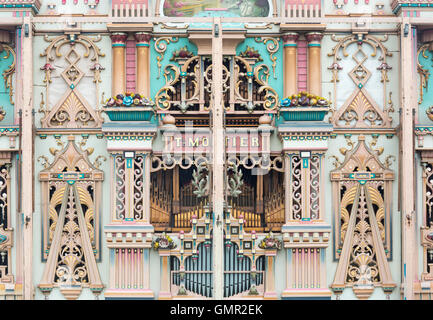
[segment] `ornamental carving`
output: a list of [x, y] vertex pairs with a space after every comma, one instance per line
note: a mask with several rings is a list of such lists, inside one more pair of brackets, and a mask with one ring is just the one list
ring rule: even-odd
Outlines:
[[[270, 68], [265, 64], [256, 65], [257, 58], [253, 57], [246, 58], [239, 56], [224, 57], [222, 77], [224, 107], [228, 113], [238, 113], [269, 112], [277, 109], [279, 102], [278, 94], [269, 84]], [[188, 58], [177, 58], [180, 68], [174, 64], [167, 64], [164, 68], [165, 85], [156, 93], [155, 102], [158, 110], [184, 113], [188, 111], [208, 111], [212, 104], [212, 62], [209, 57], [199, 56]]]
[[289, 221], [299, 221], [324, 220], [320, 213], [323, 209], [323, 201], [320, 196], [320, 173], [324, 154], [316, 153], [309, 158], [301, 158], [299, 154], [288, 154], [290, 167], [288, 170], [290, 171], [289, 194]]
[[14, 50], [9, 46], [5, 44], [1, 44], [0, 49], [2, 49], [1, 53], [2, 53], [6, 54], [1, 58], [6, 59], [8, 59], [11, 55], [12, 57], [12, 61], [11, 63], [6, 70], [4, 70], [2, 74], [3, 76], [5, 88], [9, 90], [9, 96], [10, 102], [13, 106], [14, 105], [13, 96], [14, 89], [13, 88], [13, 76], [15, 72], [16, 59], [16, 55]]
[[[429, 162], [424, 163], [423, 177], [423, 181], [424, 213], [423, 222], [421, 228], [421, 244], [423, 248], [423, 272], [421, 276], [424, 281], [429, 281], [433, 280], [433, 228], [432, 224], [433, 220], [433, 166], [431, 157], [431, 153], [427, 157]], [[423, 153], [423, 158], [425, 158], [425, 153]], [[424, 161], [427, 159], [423, 159]]]
[[[42, 127], [47, 128], [90, 128], [101, 127], [103, 120], [100, 109], [94, 109], [91, 105], [98, 105], [97, 100], [99, 96], [99, 83], [101, 82], [100, 73], [105, 69], [99, 62], [99, 58], [104, 56], [95, 43], [101, 40], [100, 36], [95, 39], [79, 34], [69, 34], [50, 39], [45, 35], [45, 41], [51, 43], [40, 56], [46, 58], [46, 64], [40, 68], [45, 72], [46, 97], [47, 99], [46, 108], [42, 102], [39, 113], [43, 113], [41, 120]], [[62, 94], [55, 94], [61, 88]]]
[[424, 92], [428, 87], [428, 83], [430, 75], [430, 71], [421, 64], [420, 60], [421, 56], [425, 59], [429, 58], [427, 51], [430, 51], [431, 59], [433, 62], [433, 48], [431, 44], [423, 44], [419, 49], [417, 55], [417, 71], [419, 75], [420, 83], [419, 81], [420, 98], [417, 104], [421, 104], [424, 100]]
[[[383, 40], [371, 35], [357, 34], [353, 34], [342, 38], [337, 38], [332, 34], [332, 40], [338, 43], [327, 56], [333, 57], [333, 63], [328, 69], [332, 71], [333, 76], [332, 81], [334, 85], [334, 101], [333, 105], [338, 109], [333, 114], [330, 120], [336, 128], [391, 128], [392, 120], [390, 113], [394, 111], [392, 106], [392, 102], [387, 101], [387, 84], [389, 81], [388, 72], [391, 68], [387, 62], [387, 57], [393, 56], [383, 44], [388, 39], [386, 35]], [[357, 87], [341, 106], [337, 106], [337, 84], [340, 80], [339, 75], [343, 68], [340, 64], [343, 59], [350, 57], [356, 63], [352, 70], [348, 72], [348, 76]], [[382, 106], [371, 96], [365, 86], [376, 70], [369, 70], [367, 66], [367, 62], [370, 58], [375, 58], [380, 53], [378, 60], [380, 64], [376, 68], [381, 73], [381, 81], [383, 88], [383, 99]], [[349, 53], [348, 47], [356, 46], [356, 50], [352, 53]], [[368, 47], [372, 49], [371, 55], [367, 50]]]
[[386, 294], [390, 294], [396, 285], [392, 279], [387, 258], [391, 258], [390, 225], [390, 214], [392, 190], [392, 182], [394, 178], [394, 173], [381, 163], [378, 157], [380, 151], [373, 150], [366, 145], [365, 136], [359, 136], [357, 145], [351, 150], [345, 152], [346, 158], [339, 167], [331, 172], [331, 180], [333, 185], [334, 197], [333, 203], [335, 222], [335, 255], [339, 260], [332, 288], [338, 295], [347, 287], [351, 287], [359, 299], [367, 299], [373, 291], [374, 287], [381, 286]]
[[113, 221], [131, 221], [135, 220], [139, 221], [144, 219], [145, 202], [144, 198], [145, 186], [144, 168], [145, 156], [140, 154], [133, 158], [126, 158], [121, 155], [117, 154], [112, 156], [114, 157], [114, 192]]
[[0, 166], [0, 283], [14, 283], [14, 277], [12, 273], [12, 257], [11, 252], [13, 245], [13, 239], [14, 231], [11, 226], [10, 203], [10, 173], [11, 163], [2, 163]]
[[83, 288], [90, 288], [95, 295], [99, 295], [103, 288], [96, 263], [100, 256], [100, 220], [99, 215], [101, 188], [101, 184], [103, 180], [103, 172], [94, 167], [89, 161], [88, 156], [92, 151], [88, 149], [83, 151], [78, 148], [72, 136], [68, 138], [68, 143], [62, 151], [55, 152], [55, 159], [38, 175], [41, 182], [42, 202], [42, 222], [44, 232], [42, 236], [43, 253], [42, 257], [46, 264], [39, 288], [47, 296], [54, 287], [58, 287], [66, 299], [77, 299]]

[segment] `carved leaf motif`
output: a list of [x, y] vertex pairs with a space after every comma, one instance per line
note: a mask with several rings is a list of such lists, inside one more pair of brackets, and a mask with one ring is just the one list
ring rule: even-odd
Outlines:
[[62, 126], [62, 127], [66, 125], [69, 128], [86, 127], [90, 123], [95, 123], [95, 120], [90, 114], [86, 108], [74, 92], [71, 93], [50, 120], [50, 125], [55, 127]]
[[373, 106], [362, 91], [359, 91], [358, 93], [344, 111], [339, 118], [339, 121], [345, 121], [344, 125], [338, 125], [344, 127], [379, 127], [383, 126], [384, 122], [384, 117], [380, 114], [382, 113], [378, 108]]

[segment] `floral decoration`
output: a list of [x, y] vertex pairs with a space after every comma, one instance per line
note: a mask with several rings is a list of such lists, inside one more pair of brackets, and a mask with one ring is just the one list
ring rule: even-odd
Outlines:
[[109, 107], [133, 107], [154, 106], [154, 102], [149, 98], [143, 96], [139, 94], [136, 94], [131, 92], [127, 92], [124, 94], [119, 94], [113, 97], [109, 98], [106, 102], [106, 108]]
[[433, 121], [433, 105], [429, 107], [426, 111], [426, 113], [429, 119]]
[[240, 53], [239, 56], [243, 58], [252, 58], [257, 60], [257, 62], [263, 61], [263, 60], [259, 52], [253, 48], [249, 46], [247, 46], [246, 50]]
[[192, 52], [188, 50], [187, 46], [185, 46], [173, 52], [173, 54], [172, 59], [171, 57], [170, 61], [174, 61], [178, 59], [186, 59], [190, 58], [194, 56]]
[[273, 236], [272, 232], [271, 232], [258, 244], [259, 248], [264, 249], [275, 249], [279, 250], [282, 248], [282, 244], [281, 240], [278, 239]]
[[280, 108], [301, 107], [329, 107], [330, 103], [327, 99], [316, 95], [310, 94], [304, 91], [297, 94], [294, 94], [286, 98], [281, 100]]
[[0, 121], [1, 121], [5, 118], [6, 114], [6, 113], [2, 106], [0, 106]]
[[159, 237], [157, 238], [152, 242], [152, 246], [154, 250], [163, 249], [172, 249], [176, 248], [177, 245], [174, 242], [172, 238], [164, 233]]

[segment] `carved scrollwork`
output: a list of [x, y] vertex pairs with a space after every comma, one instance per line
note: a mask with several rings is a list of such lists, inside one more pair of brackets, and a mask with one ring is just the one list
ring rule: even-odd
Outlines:
[[156, 94], [155, 102], [157, 107], [162, 110], [169, 110], [173, 103], [173, 95], [176, 94], [176, 90], [174, 86], [179, 80], [180, 73], [179, 68], [172, 64], [168, 64], [164, 69], [164, 75], [166, 83]]
[[255, 41], [259, 43], [262, 42], [266, 45], [266, 48], [269, 54], [269, 57], [272, 62], [273, 74], [273, 75], [276, 80], [276, 67], [277, 57], [273, 55], [279, 50], [279, 38], [263, 37], [257, 37], [256, 36]]
[[161, 63], [164, 58], [165, 52], [167, 48], [168, 44], [170, 44], [170, 42], [177, 42], [179, 38], [175, 37], [163, 37], [159, 38], [154, 38], [155, 41], [154, 46], [155, 50], [160, 54], [157, 58], [158, 74], [157, 78], [159, 79], [161, 74], [161, 69], [162, 63]]
[[8, 68], [4, 71], [2, 75], [4, 80], [5, 88], [9, 90], [9, 99], [11, 104], [14, 105], [13, 96], [13, 75], [15, 72], [16, 60], [16, 56], [15, 52], [9, 45], [3, 44], [2, 45], [2, 49], [3, 47], [2, 53], [3, 51], [6, 55], [1, 58], [6, 59], [8, 59], [11, 55], [13, 59], [11, 63]]
[[[335, 237], [335, 252], [339, 262], [332, 287], [341, 290], [342, 287], [351, 286], [355, 294], [361, 299], [368, 298], [375, 286], [381, 286], [388, 294], [396, 286], [391, 277], [387, 259], [390, 255], [390, 193], [394, 176], [392, 172], [378, 158], [380, 152], [367, 147], [364, 136], [360, 136], [358, 143], [351, 151], [347, 151], [344, 162], [336, 169], [330, 172], [334, 190], [338, 190], [334, 200], [336, 230]], [[371, 148], [376, 145], [377, 137], [372, 137]]]
[[[390, 115], [394, 110], [392, 106], [392, 102], [387, 104], [387, 87], [386, 83], [389, 82], [388, 73], [392, 68], [387, 62], [387, 57], [391, 57], [392, 53], [382, 44], [388, 40], [387, 36], [381, 39], [371, 35], [358, 34], [354, 34], [337, 39], [335, 35], [331, 37], [337, 44], [327, 56], [334, 57], [332, 65], [328, 69], [332, 70], [334, 87], [334, 106], [336, 106], [337, 96], [337, 82], [339, 82], [338, 74], [343, 69], [338, 62], [350, 55], [347, 50], [350, 45], [357, 45], [355, 52], [351, 56], [356, 65], [348, 74], [357, 87], [350, 97], [346, 101], [332, 116], [330, 119], [336, 127], [349, 128], [390, 127], [392, 122]], [[363, 45], [367, 45], [374, 50], [370, 55], [373, 59], [380, 52], [378, 59], [380, 64], [376, 69], [381, 71], [381, 81], [383, 84], [383, 106], [381, 109], [379, 106], [368, 93], [365, 86], [372, 74], [364, 63], [369, 59], [369, 55], [365, 53]]]
[[[42, 96], [41, 106], [39, 112], [44, 114], [41, 120], [42, 126], [46, 128], [55, 127], [81, 128], [82, 127], [99, 127], [103, 121], [101, 114], [102, 110], [92, 108], [77, 88], [78, 84], [88, 72], [92, 71], [94, 77], [93, 82], [95, 85], [95, 96], [99, 97], [100, 72], [105, 69], [99, 62], [99, 58], [105, 56], [95, 43], [101, 40], [101, 35], [95, 38], [91, 38], [83, 35], [71, 34], [56, 37], [52, 39], [45, 35], [45, 41], [50, 43], [41, 55], [41, 57], [46, 57], [46, 64], [40, 69], [45, 71], [45, 77], [47, 105], [44, 107], [45, 103]], [[59, 69], [52, 66], [59, 59], [65, 63], [64, 70], [59, 70], [57, 77], [63, 79], [66, 83], [68, 87], [67, 91], [60, 101], [58, 101], [50, 110], [50, 96], [49, 92], [50, 84], [53, 82], [52, 71]], [[88, 67], [88, 71], [83, 69], [82, 61], [85, 63], [93, 63]]]
[[278, 94], [273, 88], [268, 85], [269, 69], [268, 65], [263, 64], [258, 66], [254, 70], [254, 77], [257, 82], [260, 86], [258, 90], [258, 94], [264, 93], [264, 101], [260, 104], [262, 104], [265, 110], [273, 110], [277, 108], [279, 103], [278, 98]]
[[45, 163], [45, 169], [38, 174], [42, 184], [41, 190], [43, 201], [43, 224], [48, 227], [42, 236], [43, 242], [43, 251], [42, 256], [46, 264], [41, 282], [39, 286], [44, 293], [48, 292], [54, 287], [59, 287], [61, 292], [69, 299], [76, 299], [79, 295], [82, 288], [91, 286], [95, 295], [99, 294], [103, 287], [95, 261], [100, 257], [99, 212], [100, 183], [103, 179], [103, 172], [92, 166], [89, 161], [87, 150], [83, 151], [74, 143], [74, 137], [70, 135], [68, 143], [64, 149], [55, 153], [55, 158], [52, 163], [47, 166], [49, 160], [45, 157], [40, 157]]
[[[426, 53], [430, 46], [429, 44], [425, 44], [419, 48], [417, 54], [417, 71], [419, 75], [420, 79], [420, 97], [418, 103], [419, 104], [423, 103], [424, 97], [424, 90], [427, 89], [430, 73], [428, 69], [423, 67], [420, 62], [420, 58], [421, 56], [426, 59], [428, 59], [428, 57]], [[433, 59], [433, 54], [432, 56], [432, 61]]]

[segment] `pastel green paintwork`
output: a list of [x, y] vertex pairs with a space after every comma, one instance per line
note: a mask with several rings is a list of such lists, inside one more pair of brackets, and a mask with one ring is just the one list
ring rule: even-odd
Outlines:
[[[176, 66], [179, 66], [177, 62], [169, 60], [173, 57], [173, 52], [185, 47], [195, 55], [197, 55], [197, 47], [193, 44], [186, 38], [178, 38], [177, 42], [170, 41], [164, 54], [161, 64], [160, 75], [158, 70], [157, 59], [161, 54], [155, 50], [155, 41], [156, 40], [152, 39], [150, 45], [151, 50], [150, 61], [150, 79], [153, 79], [150, 83], [150, 91], [152, 99], [155, 100], [155, 97], [158, 91], [165, 85], [166, 81], [164, 75], [164, 69], [168, 64], [172, 64]], [[175, 37], [175, 35], [172, 36]]]

